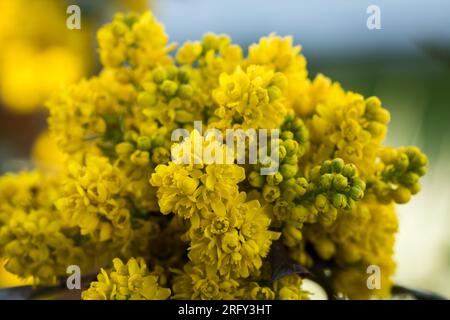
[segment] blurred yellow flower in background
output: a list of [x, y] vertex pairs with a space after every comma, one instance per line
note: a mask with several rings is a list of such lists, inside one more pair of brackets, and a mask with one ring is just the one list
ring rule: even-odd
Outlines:
[[44, 0], [27, 1], [23, 0], [12, 1], [0, 0], [0, 45], [2, 49], [0, 53], [0, 97], [4, 106], [12, 111], [20, 113], [29, 113], [35, 111], [49, 97], [50, 93], [61, 86], [77, 81], [91, 69], [94, 60], [90, 56], [90, 24], [83, 22], [82, 30], [70, 30], [65, 27], [67, 18], [65, 5], [64, 1]]

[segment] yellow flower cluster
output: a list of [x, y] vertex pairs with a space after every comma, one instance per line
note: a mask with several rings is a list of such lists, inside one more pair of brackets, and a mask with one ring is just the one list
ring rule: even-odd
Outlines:
[[95, 239], [99, 241], [106, 241], [112, 239], [126, 239], [130, 237], [131, 230], [130, 219], [130, 212], [127, 201], [119, 196], [123, 188], [123, 182], [120, 173], [118, 169], [110, 165], [107, 158], [99, 157], [90, 157], [86, 159], [86, 165], [82, 166], [78, 163], [68, 163], [68, 169], [67, 180], [63, 182], [64, 188], [62, 197], [58, 199], [55, 204], [61, 214], [67, 218], [71, 225], [80, 227], [81, 234], [91, 235]]
[[6, 259], [5, 269], [24, 278], [31, 276], [35, 277], [35, 283], [54, 283], [58, 276], [65, 274], [67, 266], [73, 264], [84, 265], [85, 256], [82, 249], [71, 236], [71, 231], [58, 212], [54, 209], [53, 204], [58, 197], [58, 181], [56, 177], [49, 178], [37, 172], [31, 172], [14, 175], [6, 175], [0, 178], [0, 256]]
[[[248, 56], [226, 36], [206, 34], [200, 42], [186, 42], [175, 52], [162, 26], [149, 11], [141, 15], [118, 15], [97, 33], [103, 70], [99, 75], [62, 90], [48, 102], [50, 134], [67, 158], [62, 170], [50, 173], [39, 172], [2, 177], [0, 183], [0, 256], [8, 260], [7, 268], [17, 274], [51, 282], [63, 274], [63, 267], [82, 257], [90, 268], [101, 268], [114, 256], [114, 270], [102, 272], [83, 295], [84, 299], [307, 299], [310, 295], [302, 288], [303, 276], [290, 269], [296, 263], [312, 270], [326, 266], [329, 285], [338, 293], [352, 298], [389, 297], [394, 270], [393, 248], [397, 224], [394, 203], [403, 203], [420, 190], [419, 178], [425, 174], [427, 158], [415, 146], [393, 149], [382, 145], [390, 115], [378, 98], [345, 91], [341, 86], [322, 75], [309, 80], [305, 58], [289, 36], [284, 38], [272, 34], [249, 47]], [[229, 129], [279, 130], [279, 136], [270, 138], [265, 151], [271, 150], [269, 165], [274, 151], [279, 153], [279, 171], [263, 176], [260, 169], [268, 166], [267, 158], [243, 165], [239, 160], [250, 155], [249, 146], [230, 157], [230, 147], [204, 129], [215, 129], [223, 134]], [[376, 265], [382, 269], [381, 290], [369, 290], [366, 286], [366, 267]], [[171, 139], [176, 128], [189, 133], [180, 140]], [[149, 273], [143, 261], [151, 261], [155, 271]], [[272, 249], [281, 246], [284, 254]]]
[[103, 268], [98, 276], [98, 281], [91, 283], [90, 288], [82, 293], [82, 298], [86, 300], [158, 300], [167, 299], [171, 293], [171, 289], [160, 287], [160, 278], [156, 272], [149, 272], [146, 264], [143, 259], [137, 259], [131, 258], [125, 265], [120, 259], [116, 258], [113, 261], [114, 269], [108, 273]]

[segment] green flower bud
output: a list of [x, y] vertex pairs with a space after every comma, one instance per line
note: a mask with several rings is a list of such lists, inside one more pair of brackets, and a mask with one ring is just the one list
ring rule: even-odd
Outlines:
[[347, 205], [347, 197], [343, 194], [338, 193], [333, 195], [332, 200], [333, 206], [338, 209], [343, 208], [345, 208]]
[[295, 227], [291, 225], [287, 225], [283, 228], [282, 233], [293, 238], [297, 241], [301, 241], [302, 239], [302, 234], [300, 230]]
[[329, 160], [325, 160], [327, 161], [324, 161], [320, 168], [320, 173], [323, 174], [327, 173], [331, 173], [331, 161]]
[[146, 108], [153, 106], [156, 102], [156, 98], [154, 94], [151, 94], [147, 92], [141, 92], [138, 96], [137, 101], [139, 106]]
[[411, 191], [406, 188], [402, 186], [399, 186], [397, 189], [392, 191], [392, 197], [396, 203], [401, 204], [407, 203], [410, 200], [411, 196]]
[[138, 149], [143, 150], [149, 150], [151, 147], [151, 139], [147, 136], [140, 136], [137, 140], [137, 145]]
[[344, 166], [344, 161], [342, 159], [338, 158], [334, 159], [333, 159], [331, 163], [332, 171], [336, 173], [340, 173], [342, 170]]
[[178, 79], [180, 82], [180, 83], [184, 84], [188, 83], [190, 79], [190, 75], [188, 71], [184, 70], [179, 70], [178, 75]]
[[320, 172], [321, 166], [316, 166], [310, 170], [310, 177], [311, 181], [317, 181], [320, 177], [321, 176]]
[[317, 209], [318, 210], [322, 212], [328, 210], [329, 208], [329, 202], [327, 198], [324, 194], [318, 194], [315, 198], [315, 206]]
[[337, 209], [333, 207], [332, 207], [327, 210], [320, 212], [319, 217], [320, 223], [325, 226], [331, 226], [335, 221], [337, 217]]
[[170, 160], [170, 154], [169, 150], [166, 149], [161, 147], [156, 147], [158, 148], [153, 149], [152, 156], [152, 162], [155, 164], [165, 164], [169, 162]]
[[298, 142], [292, 139], [288, 139], [288, 140], [283, 141], [283, 145], [285, 146], [287, 153], [288, 156], [296, 154], [298, 149]]
[[285, 158], [283, 162], [287, 164], [293, 165], [297, 165], [298, 163], [298, 159], [297, 155], [291, 155], [293, 156], [289, 156], [285, 157]]
[[149, 152], [147, 151], [136, 150], [131, 156], [130, 158], [131, 162], [135, 164], [140, 166], [144, 166], [148, 164], [150, 160]]
[[164, 93], [165, 95], [170, 96], [174, 96], [176, 93], [178, 89], [178, 87], [177, 83], [171, 80], [165, 80], [161, 85], [161, 89]]
[[298, 170], [298, 166], [296, 165], [286, 164], [282, 164], [280, 167], [280, 171], [283, 176], [285, 179], [293, 177], [297, 174]]
[[116, 145], [115, 148], [116, 153], [120, 156], [129, 156], [135, 149], [134, 145], [131, 143], [127, 142], [123, 142]]
[[274, 186], [280, 184], [283, 180], [283, 175], [279, 172], [274, 173], [276, 174], [266, 176], [266, 182], [270, 185]]
[[333, 175], [329, 173], [328, 173], [321, 175], [319, 183], [321, 188], [325, 190], [329, 190], [331, 187], [333, 180]]
[[294, 134], [290, 131], [283, 131], [280, 138], [283, 140], [287, 140], [292, 139], [290, 140], [294, 139]]
[[348, 186], [348, 179], [344, 176], [340, 174], [336, 174], [333, 178], [333, 187], [338, 191], [344, 191], [347, 186]]
[[363, 198], [364, 194], [364, 191], [357, 186], [355, 186], [351, 188], [349, 194], [351, 198], [355, 200], [359, 200]]
[[278, 186], [271, 186], [267, 184], [263, 186], [263, 195], [264, 199], [268, 202], [273, 202], [280, 197], [280, 190]]
[[409, 165], [409, 160], [408, 156], [404, 153], [400, 153], [398, 157], [396, 159], [394, 165], [397, 171], [401, 171], [402, 172], [406, 171]]
[[193, 114], [185, 110], [177, 110], [175, 113], [175, 121], [179, 122], [180, 123], [189, 123], [193, 122], [194, 118], [193, 119]]
[[179, 93], [178, 93], [180, 97], [184, 99], [188, 99], [192, 97], [193, 93], [193, 89], [191, 85], [186, 84], [182, 84], [179, 89]]
[[292, 204], [286, 201], [283, 201], [277, 200], [273, 208], [274, 213], [278, 218], [282, 219], [286, 219], [288, 218], [293, 206]]
[[286, 148], [282, 145], [280, 145], [279, 148], [279, 160], [281, 161], [286, 157], [287, 153]]
[[308, 183], [306, 179], [302, 177], [296, 179], [295, 184], [296, 188], [295, 189], [296, 193], [300, 196], [303, 196], [306, 192], [308, 187]]
[[390, 120], [390, 114], [387, 110], [383, 109], [380, 109], [376, 112], [374, 120], [383, 124], [387, 124]]
[[248, 177], [249, 184], [253, 187], [257, 188], [261, 188], [264, 184], [264, 176], [262, 176], [256, 171], [251, 171]]
[[126, 131], [124, 135], [124, 140], [130, 142], [134, 142], [138, 139], [139, 135], [137, 132], [130, 130], [131, 131]]
[[341, 173], [346, 177], [348, 178], [352, 178], [356, 173], [356, 166], [353, 164], [346, 164], [343, 169]]
[[302, 223], [306, 221], [308, 217], [309, 213], [307, 208], [301, 205], [296, 205], [298, 206], [293, 207], [291, 211], [291, 215], [293, 220], [299, 223]]
[[272, 86], [267, 89], [268, 90], [268, 94], [269, 96], [270, 102], [272, 102], [278, 99], [282, 96], [282, 91], [276, 86]]
[[404, 184], [408, 186], [411, 186], [415, 184], [419, 181], [419, 175], [413, 172], [408, 172], [402, 177], [401, 182]]
[[410, 190], [413, 195], [417, 194], [419, 191], [420, 193], [421, 187], [420, 183], [416, 183], [412, 186], [411, 186]]
[[177, 67], [173, 66], [169, 66], [166, 68], [167, 78], [167, 79], [172, 80], [176, 80], [178, 75], [178, 71]]
[[427, 168], [425, 167], [421, 167], [416, 171], [419, 176], [424, 176], [426, 174], [427, 170]]
[[161, 146], [163, 146], [166, 140], [165, 139], [163, 135], [158, 134], [154, 136], [153, 135], [152, 142], [152, 146], [153, 148]]
[[352, 186], [357, 187], [363, 191], [366, 189], [366, 183], [362, 180], [358, 178], [355, 178], [353, 181]]
[[166, 71], [161, 67], [157, 67], [159, 68], [154, 69], [152, 73], [153, 79], [155, 83], [160, 84], [165, 80], [167, 76]]
[[365, 102], [365, 112], [368, 117], [372, 119], [375, 115], [377, 111], [381, 108], [381, 102], [378, 97], [373, 96], [368, 98], [367, 98]]

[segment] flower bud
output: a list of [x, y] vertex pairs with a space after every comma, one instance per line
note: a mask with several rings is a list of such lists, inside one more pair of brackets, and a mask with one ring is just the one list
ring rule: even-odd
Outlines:
[[287, 156], [293, 155], [297, 153], [298, 147], [298, 142], [292, 139], [288, 139], [288, 140], [283, 141], [283, 145], [285, 146], [287, 154]]
[[282, 96], [282, 91], [276, 86], [271, 86], [266, 90], [268, 90], [268, 94], [269, 96], [270, 102], [272, 102], [278, 99]]
[[134, 145], [128, 142], [123, 142], [116, 145], [115, 148], [116, 153], [120, 156], [129, 156], [135, 149]]
[[332, 172], [339, 173], [341, 172], [344, 166], [344, 161], [342, 159], [338, 158], [334, 159], [333, 159], [331, 163]]
[[400, 153], [396, 159], [394, 165], [397, 170], [402, 172], [406, 171], [409, 165], [409, 160], [408, 156], [404, 153]]
[[348, 179], [344, 176], [340, 174], [338, 174], [333, 177], [333, 187], [338, 191], [344, 191], [347, 186], [348, 186]]
[[147, 136], [141, 136], [136, 140], [138, 149], [143, 150], [149, 150], [151, 147], [151, 139]]
[[156, 96], [147, 92], [141, 92], [138, 96], [138, 97], [137, 101], [139, 106], [146, 108], [153, 106], [156, 102]]
[[271, 186], [266, 184], [263, 188], [263, 195], [264, 199], [268, 202], [272, 202], [279, 198], [280, 196], [280, 190], [278, 186]]
[[164, 81], [161, 85], [161, 89], [164, 93], [166, 95], [170, 97], [175, 95], [178, 89], [178, 87], [177, 83], [171, 80], [164, 80]]
[[253, 187], [257, 188], [261, 188], [264, 184], [264, 177], [259, 174], [259, 172], [255, 171], [251, 171], [248, 177], [249, 184]]
[[146, 151], [136, 150], [131, 156], [131, 158], [130, 158], [132, 162], [133, 163], [140, 166], [144, 166], [148, 164], [150, 160], [149, 153], [150, 152]]
[[411, 186], [410, 190], [413, 195], [417, 194], [419, 191], [420, 193], [421, 187], [420, 183], [415, 183], [415, 184]]
[[411, 191], [406, 188], [402, 186], [399, 186], [397, 189], [392, 191], [392, 196], [395, 202], [399, 204], [403, 204], [408, 202], [410, 200], [411, 196]]
[[353, 181], [352, 186], [357, 187], [363, 191], [366, 189], [366, 183], [362, 180], [358, 178], [355, 178]]
[[179, 70], [178, 74], [178, 78], [179, 82], [183, 84], [187, 84], [188, 83], [190, 79], [190, 75], [188, 71], [184, 70]]
[[166, 148], [160, 147], [156, 147], [158, 148], [153, 149], [152, 154], [152, 162], [155, 164], [164, 164], [169, 162], [170, 160], [170, 153]]
[[357, 186], [353, 186], [350, 190], [350, 192], [349, 194], [351, 198], [355, 200], [359, 200], [363, 198], [364, 194], [364, 191], [358, 187]]
[[320, 211], [324, 211], [328, 210], [329, 204], [329, 202], [327, 198], [324, 194], [320, 194], [315, 197], [315, 207]]
[[333, 195], [332, 200], [333, 206], [338, 209], [343, 208], [345, 208], [347, 205], [347, 197], [343, 194], [338, 193]]
[[329, 160], [325, 160], [327, 161], [324, 161], [320, 168], [320, 173], [322, 174], [331, 173], [331, 161]]
[[270, 185], [274, 186], [280, 184], [283, 180], [283, 175], [279, 172], [274, 173], [276, 174], [266, 176], [266, 182]]
[[297, 222], [302, 223], [306, 221], [308, 217], [309, 213], [307, 208], [301, 205], [296, 205], [298, 206], [293, 207], [291, 211], [292, 219]]
[[154, 69], [152, 73], [153, 79], [155, 83], [160, 84], [165, 80], [167, 76], [166, 71], [161, 67], [157, 67], [159, 68]]
[[279, 137], [283, 140], [295, 139], [294, 138], [294, 134], [290, 131], [286, 131], [286, 130], [281, 133], [281, 137]]
[[298, 165], [284, 164], [280, 166], [280, 171], [281, 173], [285, 179], [293, 177], [297, 174], [298, 170]]
[[287, 153], [287, 152], [286, 148], [282, 145], [280, 145], [279, 148], [279, 160], [281, 161], [286, 157]]
[[179, 89], [179, 96], [184, 99], [188, 99], [192, 97], [193, 93], [193, 89], [191, 85], [186, 84], [182, 84]]
[[333, 180], [333, 175], [329, 173], [328, 173], [321, 175], [320, 179], [319, 184], [320, 182], [320, 187], [324, 189], [325, 190], [329, 190], [331, 187]]
[[356, 173], [356, 166], [353, 164], [346, 164], [343, 169], [341, 173], [346, 177], [348, 178], [352, 178]]
[[401, 178], [401, 182], [407, 186], [411, 186], [415, 184], [419, 181], [419, 175], [413, 172], [408, 172]]
[[292, 225], [288, 224], [283, 229], [283, 233], [293, 238], [297, 241], [301, 241], [303, 237], [301, 231]]

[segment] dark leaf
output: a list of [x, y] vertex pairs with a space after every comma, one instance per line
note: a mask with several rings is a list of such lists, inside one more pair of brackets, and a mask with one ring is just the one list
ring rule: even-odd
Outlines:
[[283, 244], [279, 241], [273, 241], [272, 244], [269, 257], [272, 269], [272, 281], [275, 281], [283, 277], [293, 274], [299, 274], [303, 276], [311, 276], [310, 271], [305, 267], [295, 262], [290, 258], [286, 249]]

